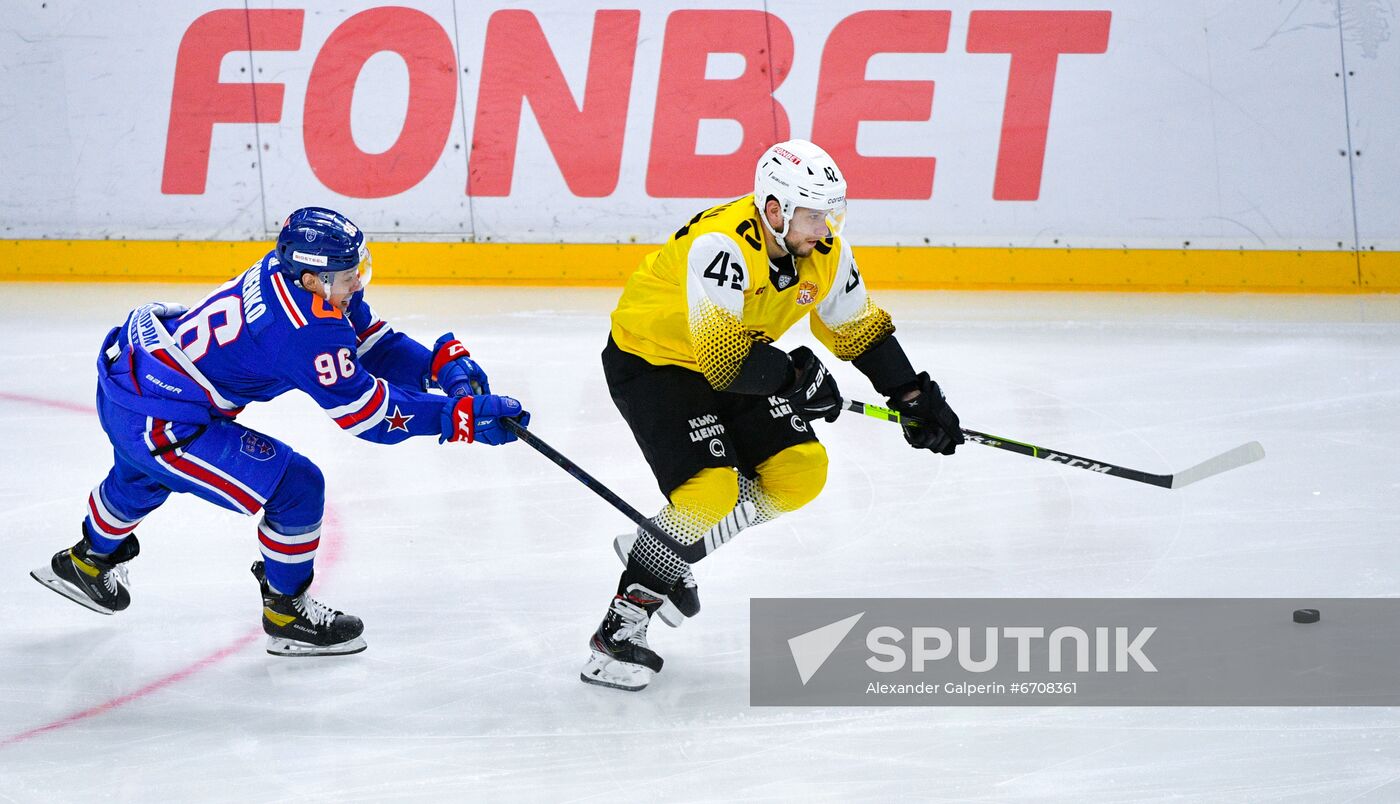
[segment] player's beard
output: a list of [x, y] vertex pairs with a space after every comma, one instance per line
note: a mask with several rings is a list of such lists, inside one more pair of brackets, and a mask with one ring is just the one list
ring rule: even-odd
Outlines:
[[806, 238], [794, 238], [790, 235], [784, 238], [784, 242], [790, 255], [799, 258], [804, 258], [810, 256], [815, 247], [814, 243], [808, 242]]

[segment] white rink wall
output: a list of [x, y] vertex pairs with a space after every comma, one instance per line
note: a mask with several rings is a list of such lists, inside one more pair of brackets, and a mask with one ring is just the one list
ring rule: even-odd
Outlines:
[[767, 143], [790, 136], [815, 138], [835, 154], [852, 183], [852, 236], [872, 245], [1359, 251], [1400, 249], [1400, 110], [1395, 5], [1387, 0], [1327, 0], [1151, 3], [1106, 1], [904, 4], [852, 2], [519, 3], [416, 2], [405, 8], [366, 2], [318, 4], [230, 3], [159, 0], [133, 4], [14, 1], [0, 22], [0, 141], [0, 238], [13, 239], [262, 240], [293, 207], [314, 203], [342, 209], [380, 239], [512, 242], [621, 243], [658, 241], [707, 201], [747, 193], [752, 161]]

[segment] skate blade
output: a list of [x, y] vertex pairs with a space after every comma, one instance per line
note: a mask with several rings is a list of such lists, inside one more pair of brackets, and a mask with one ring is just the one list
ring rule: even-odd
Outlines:
[[265, 651], [270, 655], [286, 657], [331, 656], [350, 655], [366, 651], [367, 645], [363, 637], [357, 637], [348, 641], [332, 645], [322, 646], [269, 635]]
[[56, 575], [51, 568], [46, 566], [31, 571], [30, 575], [38, 582], [55, 592], [92, 611], [109, 616], [115, 614], [115, 610], [104, 607], [94, 601], [81, 590]]
[[639, 691], [645, 688], [655, 674], [651, 669], [614, 660], [604, 654], [594, 652], [580, 674], [580, 680], [586, 683], [626, 691]]

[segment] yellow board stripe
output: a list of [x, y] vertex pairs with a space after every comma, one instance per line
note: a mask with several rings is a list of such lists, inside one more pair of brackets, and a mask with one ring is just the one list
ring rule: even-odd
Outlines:
[[[1400, 292], [1400, 252], [1099, 249], [888, 247], [862, 246], [857, 251], [863, 276], [877, 289], [1003, 289], [1353, 293]], [[376, 282], [399, 284], [450, 284], [620, 287], [652, 245], [375, 242]], [[242, 271], [271, 247], [265, 242], [0, 240], [0, 281], [222, 281]]]

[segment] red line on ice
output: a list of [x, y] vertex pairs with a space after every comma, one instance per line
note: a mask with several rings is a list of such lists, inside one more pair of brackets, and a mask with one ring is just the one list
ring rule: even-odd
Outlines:
[[[0, 739], [0, 749], [23, 742], [34, 737], [70, 726], [136, 701], [187, 679], [204, 670], [221, 662], [238, 653], [263, 634], [259, 628], [248, 631], [221, 648], [139, 688], [33, 728]], [[69, 402], [0, 391], [0, 399], [77, 413], [94, 414], [96, 408]], [[336, 562], [340, 551], [340, 539], [330, 541], [322, 554], [321, 569], [329, 568]], [[324, 513], [324, 522], [334, 531], [338, 531], [336, 514], [328, 505]]]
[[30, 729], [0, 740], [0, 749], [45, 733], [60, 729], [117, 708], [184, 680], [198, 672], [227, 658], [253, 642], [261, 634], [260, 630], [249, 631], [228, 645], [202, 658], [171, 674], [150, 683], [133, 691], [63, 717], [44, 725]]
[[46, 407], [72, 412], [90, 414], [95, 413], [95, 407], [91, 404], [86, 405], [60, 400], [55, 400], [6, 392], [0, 392], [0, 399]]

